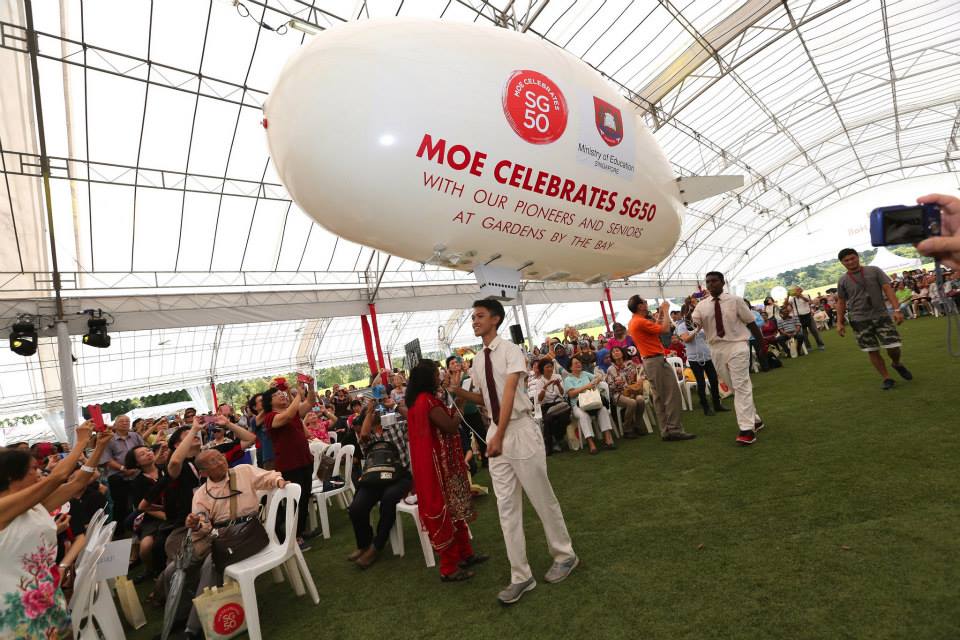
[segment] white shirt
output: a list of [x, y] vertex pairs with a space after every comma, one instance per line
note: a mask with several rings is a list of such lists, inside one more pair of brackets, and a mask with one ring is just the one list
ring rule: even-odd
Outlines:
[[[530, 380], [529, 385], [529, 391], [534, 403], [545, 404], [550, 404], [562, 399], [563, 395], [561, 377], [555, 373], [549, 380], [542, 376]], [[540, 392], [546, 390], [542, 403], [538, 401]], [[553, 384], [547, 384], [553, 381], [561, 382], [560, 388]]]
[[796, 315], [806, 315], [811, 313], [811, 308], [807, 299], [801, 295], [802, 296], [791, 296], [791, 304], [794, 308]]
[[704, 330], [708, 343], [713, 344], [719, 342], [742, 342], [747, 341], [752, 337], [746, 325], [755, 322], [754, 314], [749, 308], [743, 298], [727, 293], [722, 293], [719, 298], [724, 330], [724, 337], [718, 337], [715, 315], [715, 299], [711, 296], [705, 296], [695, 308], [692, 314], [692, 320]]
[[[533, 406], [526, 387], [527, 369], [526, 359], [520, 347], [497, 336], [488, 345], [497, 395], [501, 403], [507, 378], [510, 374], [519, 373], [520, 377], [514, 400], [509, 424], [502, 441], [503, 456], [513, 459], [525, 459], [543, 451], [542, 435], [533, 419]], [[498, 427], [495, 422], [500, 417], [493, 414], [486, 379], [486, 355], [482, 349], [473, 360], [471, 367], [471, 379], [482, 395], [491, 423], [487, 433], [487, 441], [496, 433]]]

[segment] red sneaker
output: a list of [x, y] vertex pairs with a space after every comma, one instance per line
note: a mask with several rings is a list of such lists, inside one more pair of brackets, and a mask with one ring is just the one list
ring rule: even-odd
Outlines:
[[754, 430], [741, 430], [738, 435], [735, 442], [739, 445], [744, 446], [753, 444], [756, 440], [756, 434]]

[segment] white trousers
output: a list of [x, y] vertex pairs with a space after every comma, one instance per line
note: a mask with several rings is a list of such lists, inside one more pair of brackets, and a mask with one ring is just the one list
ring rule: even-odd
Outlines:
[[721, 380], [734, 391], [734, 401], [737, 420], [740, 430], [752, 430], [760, 418], [755, 408], [749, 369], [750, 359], [748, 342], [715, 341], [709, 345], [714, 363]]
[[[508, 457], [504, 454], [489, 459], [488, 466], [495, 495], [508, 558], [511, 565], [511, 583], [522, 583], [533, 577], [527, 559], [523, 519], [523, 496], [525, 492], [542, 523], [549, 551], [555, 562], [564, 562], [574, 557], [571, 539], [567, 530], [561, 509], [548, 478], [545, 452], [542, 436], [534, 423], [527, 425], [525, 420], [518, 424], [509, 424], [507, 432], [508, 436], [513, 429], [524, 429], [523, 437], [538, 438], [540, 443], [533, 450], [531, 455], [522, 459]], [[488, 431], [488, 437], [495, 432], [496, 427], [492, 425]]]
[[[572, 406], [572, 414], [578, 421], [581, 434], [584, 439], [594, 437], [591, 415], [578, 407], [580, 406]], [[598, 413], [598, 420], [601, 432], [605, 432], [612, 429], [611, 417], [609, 412], [605, 407], [601, 407]]]

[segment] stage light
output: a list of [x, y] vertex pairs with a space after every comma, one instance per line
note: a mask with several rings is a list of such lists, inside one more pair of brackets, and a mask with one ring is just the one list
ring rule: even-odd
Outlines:
[[88, 332], [82, 336], [83, 344], [98, 348], [106, 348], [110, 346], [111, 339], [107, 332], [108, 320], [102, 317], [101, 313], [98, 309], [96, 312], [89, 312], [91, 316], [88, 322]]
[[15, 353], [22, 356], [31, 356], [36, 353], [37, 347], [38, 334], [35, 326], [29, 316], [21, 316], [13, 326], [12, 331], [9, 337], [10, 349]]

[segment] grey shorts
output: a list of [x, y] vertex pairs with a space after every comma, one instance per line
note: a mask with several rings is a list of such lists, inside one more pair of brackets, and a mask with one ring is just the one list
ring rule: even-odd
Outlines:
[[859, 348], [865, 352], [878, 351], [882, 348], [887, 349], [899, 348], [902, 344], [900, 335], [892, 319], [888, 316], [865, 320], [850, 321], [850, 325], [854, 331]]

